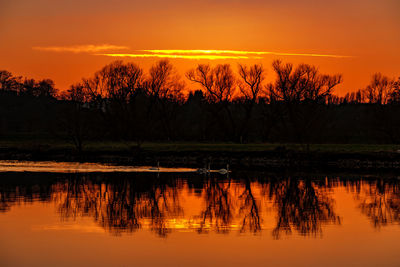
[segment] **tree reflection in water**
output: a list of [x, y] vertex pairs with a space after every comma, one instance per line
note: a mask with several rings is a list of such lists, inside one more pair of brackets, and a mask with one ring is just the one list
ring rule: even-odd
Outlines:
[[[256, 233], [260, 231], [261, 229], [260, 208], [261, 206], [260, 200], [257, 200], [253, 193], [251, 180], [248, 178], [241, 182], [244, 184], [244, 189], [239, 198], [242, 202], [240, 206], [240, 214], [242, 218], [241, 228], [241, 232], [245, 232], [247, 230], [251, 232]], [[253, 186], [255, 186], [254, 184], [253, 182]]]
[[212, 225], [217, 232], [228, 232], [232, 222], [233, 218], [233, 213], [232, 211], [233, 207], [231, 191], [230, 192], [231, 181], [226, 182], [219, 179], [215, 176], [211, 177], [209, 176], [204, 179], [203, 187], [205, 207], [200, 216], [201, 220], [199, 230], [197, 231], [202, 232], [207, 231]]
[[[239, 174], [235, 177], [229, 178], [217, 175], [201, 176], [194, 174], [188, 175], [184, 178], [177, 178], [176, 174], [62, 174], [6, 174], [0, 185], [0, 212], [7, 212], [15, 205], [26, 202], [43, 201], [55, 203], [62, 220], [71, 220], [84, 216], [93, 218], [97, 224], [113, 234], [119, 235], [125, 232], [133, 232], [143, 228], [151, 230], [159, 236], [164, 237], [175, 228], [193, 229], [201, 233], [212, 231], [220, 233], [227, 233], [233, 230], [241, 232], [257, 233], [266, 228], [265, 221], [272, 222], [272, 234], [277, 240], [285, 234], [297, 233], [301, 235], [317, 236], [322, 234], [323, 226], [329, 224], [340, 224], [341, 220], [335, 210], [334, 189], [338, 187], [346, 187], [357, 196], [362, 212], [373, 221], [376, 227], [399, 221], [400, 201], [399, 184], [398, 180], [372, 180], [366, 181], [359, 179], [319, 179], [284, 177], [269, 178], [259, 175], [249, 177], [244, 174]], [[195, 202], [186, 203], [189, 197]], [[196, 211], [193, 205], [200, 208]], [[195, 192], [189, 189], [195, 187]]]
[[340, 224], [340, 217], [334, 212], [334, 201], [331, 196], [329, 187], [325, 185], [318, 185], [309, 179], [302, 180], [294, 178], [287, 178], [269, 183], [268, 194], [275, 204], [277, 211], [277, 223], [272, 233], [275, 239], [279, 239], [282, 233], [291, 234], [294, 228], [300, 235], [313, 235], [322, 234], [322, 225], [329, 223], [336, 223]]
[[368, 217], [376, 228], [379, 228], [388, 224], [396, 223], [400, 223], [400, 184], [398, 179], [370, 179], [363, 181], [364, 180], [348, 181], [346, 184], [349, 190], [356, 193], [356, 198], [359, 202], [359, 207], [362, 213]]
[[[136, 181], [132, 179], [119, 179], [114, 182], [110, 181], [98, 183], [94, 183], [89, 179], [78, 179], [68, 180], [63, 184], [59, 183], [54, 185], [52, 197], [58, 208], [60, 214], [63, 219], [74, 218], [78, 216], [91, 216], [103, 227], [113, 233], [118, 234], [122, 232], [132, 232], [142, 227], [145, 222], [155, 232], [161, 236], [165, 236], [169, 230], [166, 226], [166, 218], [177, 217], [182, 211], [179, 202], [179, 197], [178, 193], [179, 185], [175, 183], [180, 180], [172, 180], [161, 182], [159, 178], [153, 178], [152, 181], [144, 183]], [[144, 222], [143, 219], [149, 219], [149, 221]]]

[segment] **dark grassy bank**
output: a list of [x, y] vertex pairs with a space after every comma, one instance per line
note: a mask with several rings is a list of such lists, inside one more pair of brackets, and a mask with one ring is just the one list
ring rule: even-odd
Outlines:
[[[191, 152], [195, 151], [200, 152], [260, 152], [282, 150], [288, 150], [302, 152], [307, 150], [306, 145], [298, 144], [259, 143], [242, 144], [234, 143], [204, 143], [182, 142], [145, 142], [138, 147], [137, 142], [92, 141], [85, 144], [83, 153], [88, 152], [88, 153], [95, 152], [125, 153], [137, 149], [144, 151], [156, 153], [161, 152]], [[24, 137], [22, 138], [9, 138], [0, 140], [0, 150], [8, 149], [34, 151], [39, 149], [50, 151], [63, 150], [70, 153], [75, 153], [75, 146], [70, 142], [49, 138], [34, 138]], [[332, 152], [361, 153], [396, 152], [400, 149], [400, 144], [310, 144], [309, 147], [310, 152]]]
[[354, 170], [359, 171], [382, 170], [395, 171], [400, 169], [400, 145], [383, 144], [379, 145], [361, 144], [313, 144], [308, 147], [298, 144], [273, 144], [259, 143], [245, 144], [223, 143], [144, 143], [139, 147], [136, 143], [122, 142], [88, 142], [81, 153], [78, 153], [73, 144], [53, 139], [11, 139], [0, 140], [0, 158], [4, 160], [43, 160], [102, 162], [133, 165], [155, 165], [158, 161], [165, 166], [185, 166], [202, 167], [206, 163], [210, 162], [213, 167], [222, 167], [229, 163], [233, 168], [242, 169], [279, 169], [284, 168], [300, 170]]

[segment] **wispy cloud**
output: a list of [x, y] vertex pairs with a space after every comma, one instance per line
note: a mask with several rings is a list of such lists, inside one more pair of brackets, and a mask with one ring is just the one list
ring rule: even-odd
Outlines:
[[186, 54], [187, 55], [177, 54], [158, 53], [148, 54], [117, 54], [105, 53], [103, 54], [95, 54], [97, 55], [113, 57], [121, 57], [142, 58], [161, 58], [182, 59], [192, 59], [197, 60], [206, 59], [211, 60], [232, 59], [260, 59], [263, 58], [258, 56], [232, 55], [215, 55], [211, 54], [207, 55], [200, 55], [194, 54], [190, 55]]
[[212, 55], [210, 54], [219, 55], [223, 54], [230, 55], [260, 55], [258, 56], [265, 55], [271, 55], [292, 56], [297, 56], [316, 57], [320, 57], [343, 58], [347, 58], [352, 56], [338, 55], [330, 54], [308, 53], [293, 53], [283, 52], [261, 51], [250, 51], [230, 50], [139, 50], [139, 51], [152, 53], [163, 54], [203, 54]]
[[119, 57], [142, 58], [162, 58], [179, 59], [202, 60], [200, 59], [213, 60], [240, 59], [261, 59], [268, 55], [289, 56], [314, 57], [339, 58], [351, 58], [352, 56], [330, 54], [310, 53], [295, 53], [283, 52], [261, 51], [224, 50], [185, 50], [181, 49], [171, 50], [135, 50], [129, 53], [121, 53], [121, 50], [128, 50], [130, 47], [107, 44], [102, 44], [98, 45], [84, 45], [62, 46], [38, 46], [32, 48], [35, 50], [54, 52], [87, 53], [98, 56]]
[[130, 47], [107, 44], [102, 44], [98, 45], [84, 45], [62, 46], [38, 46], [31, 48], [35, 50], [54, 52], [62, 52], [83, 53], [95, 53], [107, 51], [123, 50], [130, 49], [128, 48]]

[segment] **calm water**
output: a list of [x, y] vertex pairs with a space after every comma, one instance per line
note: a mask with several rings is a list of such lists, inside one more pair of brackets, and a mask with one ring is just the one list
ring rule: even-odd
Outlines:
[[400, 180], [396, 177], [327, 177], [323, 175], [293, 175], [233, 172], [228, 177], [214, 173], [203, 175], [192, 173], [147, 173], [129, 172], [80, 173], [2, 172], [0, 176], [0, 266], [400, 266]]

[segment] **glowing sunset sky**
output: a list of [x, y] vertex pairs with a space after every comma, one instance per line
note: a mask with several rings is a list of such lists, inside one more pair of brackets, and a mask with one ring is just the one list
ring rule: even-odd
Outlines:
[[379, 71], [390, 77], [400, 77], [400, 0], [338, 0], [334, 1], [310, 0], [196, 0], [149, 0], [145, 1], [131, 0], [34, 0], [0, 0], [0, 69], [7, 69], [15, 74], [37, 78], [52, 78], [59, 89], [66, 89], [69, 85], [89, 76], [106, 64], [117, 59], [136, 62], [146, 69], [159, 58], [168, 58], [182, 73], [200, 63], [231, 63], [236, 70], [236, 63], [252, 64], [261, 62], [266, 68], [269, 79], [274, 78], [270, 67], [272, 60], [279, 58], [286, 62], [315, 64], [323, 72], [332, 74], [343, 73], [344, 82], [339, 89], [339, 94], [364, 87], [369, 81], [371, 74]]

